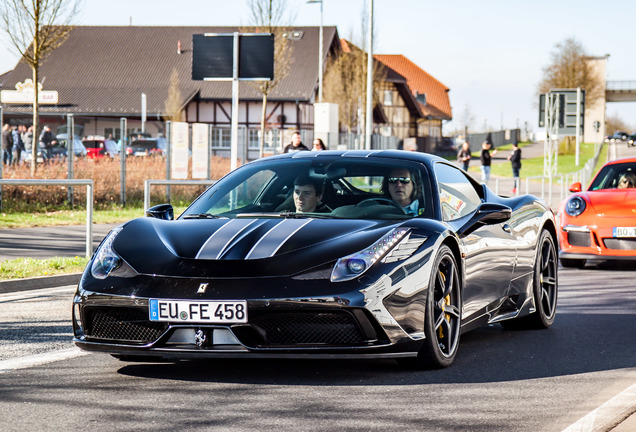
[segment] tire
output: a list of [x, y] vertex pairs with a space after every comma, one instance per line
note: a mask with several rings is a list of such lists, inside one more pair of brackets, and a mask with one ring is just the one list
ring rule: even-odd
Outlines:
[[560, 262], [563, 267], [568, 268], [578, 268], [580, 269], [584, 267], [586, 263], [585, 259], [560, 258]]
[[554, 240], [548, 231], [543, 230], [540, 236], [537, 245], [537, 254], [533, 274], [533, 290], [534, 302], [536, 311], [529, 315], [509, 321], [502, 321], [502, 326], [507, 329], [545, 329], [550, 327], [554, 321], [556, 313], [558, 290], [558, 262], [557, 253]]
[[417, 362], [420, 367], [433, 368], [444, 368], [450, 366], [455, 359], [458, 349], [461, 331], [462, 294], [457, 262], [450, 248], [443, 244], [434, 260], [433, 272], [430, 279], [427, 296], [424, 320], [424, 329], [425, 337], [424, 344], [418, 353]]

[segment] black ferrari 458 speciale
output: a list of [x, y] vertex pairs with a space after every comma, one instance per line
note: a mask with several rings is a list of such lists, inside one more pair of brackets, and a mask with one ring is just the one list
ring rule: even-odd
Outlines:
[[407, 364], [444, 368], [455, 360], [461, 333], [493, 322], [516, 328], [547, 328], [554, 322], [558, 287], [555, 219], [549, 207], [535, 196], [501, 197], [446, 160], [423, 153], [400, 151], [304, 151], [261, 159], [238, 168], [206, 190], [174, 221], [172, 206], [165, 204], [148, 209], [146, 217], [126, 222], [108, 233], [85, 269], [74, 298], [73, 313], [74, 343], [84, 350], [106, 352], [123, 359], [226, 357], [395, 358]]

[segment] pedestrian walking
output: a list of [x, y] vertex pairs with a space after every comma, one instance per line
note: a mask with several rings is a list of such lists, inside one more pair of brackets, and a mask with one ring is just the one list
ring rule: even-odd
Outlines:
[[513, 176], [514, 180], [514, 186], [511, 192], [513, 193], [517, 193], [521, 166], [521, 150], [518, 146], [518, 142], [514, 142], [512, 146], [512, 150], [510, 155], [508, 157], [511, 163]]
[[492, 157], [497, 153], [496, 149], [491, 152], [492, 144], [488, 141], [484, 141], [482, 144], [482, 148], [480, 157], [481, 167], [481, 179], [482, 183], [488, 184], [490, 178]]
[[462, 167], [464, 171], [468, 171], [471, 158], [471, 154], [469, 142], [465, 141], [462, 145], [461, 149], [459, 151], [457, 156], [457, 160], [462, 164]]

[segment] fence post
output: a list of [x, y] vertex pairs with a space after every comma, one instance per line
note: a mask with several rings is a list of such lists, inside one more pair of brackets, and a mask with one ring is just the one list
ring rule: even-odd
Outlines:
[[126, 204], [126, 167], [127, 145], [127, 118], [120, 118], [120, 138], [121, 142], [120, 155], [120, 203], [124, 208]]
[[87, 211], [86, 244], [86, 256], [91, 258], [92, 254], [92, 246], [93, 236], [92, 232], [93, 228], [93, 202], [94, 196], [93, 183], [91, 179], [91, 183], [87, 185], [87, 204], [86, 202]]
[[[67, 145], [68, 167], [68, 179], [71, 180], [74, 178], [74, 168], [73, 164], [74, 160], [74, 119], [73, 114], [67, 114], [67, 132], [68, 138]], [[73, 187], [74, 186], [70, 185], [67, 190], [67, 198], [72, 210], [74, 207], [74, 192]]]

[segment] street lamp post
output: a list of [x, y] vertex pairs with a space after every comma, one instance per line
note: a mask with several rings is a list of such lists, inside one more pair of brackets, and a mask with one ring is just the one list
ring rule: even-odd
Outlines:
[[319, 45], [319, 55], [318, 59], [319, 77], [319, 86], [318, 99], [319, 103], [322, 103], [323, 91], [323, 44], [324, 40], [323, 31], [323, 0], [308, 0], [307, 3], [309, 4], [316, 3], [320, 3], [320, 12]]

